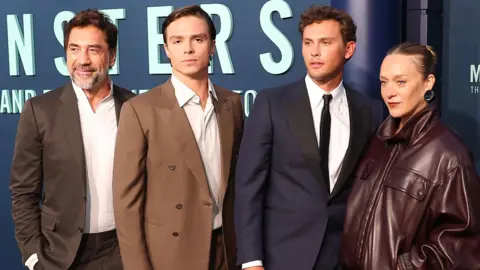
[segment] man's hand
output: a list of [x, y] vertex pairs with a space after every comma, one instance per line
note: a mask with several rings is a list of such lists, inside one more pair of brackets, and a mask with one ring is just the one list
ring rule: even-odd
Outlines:
[[260, 266], [253, 266], [255, 267], [250, 267], [244, 269], [246, 270], [265, 270], [264, 267]]

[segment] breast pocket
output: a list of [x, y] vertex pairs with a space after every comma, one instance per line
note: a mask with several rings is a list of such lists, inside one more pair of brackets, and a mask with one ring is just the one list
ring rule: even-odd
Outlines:
[[414, 171], [406, 169], [400, 168], [393, 168], [384, 183], [385, 188], [390, 188], [403, 193], [418, 201], [423, 201], [429, 192], [431, 188], [431, 183], [424, 177], [420, 174]]
[[430, 198], [433, 193], [433, 187], [431, 182], [418, 172], [409, 169], [397, 168], [393, 168], [387, 176], [383, 184], [383, 193], [380, 205], [381, 205], [382, 216], [388, 217], [391, 222], [390, 226], [394, 230], [398, 230], [400, 235], [405, 235], [407, 243], [412, 242], [412, 233], [423, 227], [423, 223], [426, 221], [425, 216], [429, 206]]

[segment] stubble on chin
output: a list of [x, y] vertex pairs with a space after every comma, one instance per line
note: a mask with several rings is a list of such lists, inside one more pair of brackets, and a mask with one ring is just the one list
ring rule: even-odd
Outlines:
[[107, 74], [98, 73], [94, 75], [87, 81], [83, 80], [83, 81], [78, 78], [72, 73], [70, 76], [74, 83], [80, 88], [86, 90], [91, 90], [100, 82], [104, 80], [107, 76]]

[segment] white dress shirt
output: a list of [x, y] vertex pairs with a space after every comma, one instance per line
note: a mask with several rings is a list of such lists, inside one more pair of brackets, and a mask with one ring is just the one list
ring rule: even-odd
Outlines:
[[219, 201], [220, 195], [221, 171], [221, 154], [219, 133], [217, 120], [212, 99], [218, 100], [216, 92], [210, 80], [208, 82], [208, 96], [204, 110], [202, 108], [200, 98], [196, 93], [184, 84], [172, 74], [171, 79], [172, 84], [175, 90], [175, 95], [180, 107], [184, 109], [195, 137], [203, 162], [211, 194], [214, 202], [213, 213], [213, 230], [222, 227], [222, 207], [223, 203]]
[[103, 232], [115, 229], [115, 223], [113, 207], [113, 191], [112, 189], [114, 154], [117, 130], [117, 122], [114, 97], [113, 94], [113, 84], [110, 85], [110, 93], [98, 103], [95, 112], [93, 110], [84, 91], [73, 83], [73, 87], [78, 100], [78, 105], [84, 149], [87, 181], [87, 198], [85, 227], [84, 233], [96, 233]]
[[[344, 158], [349, 144], [350, 134], [350, 121], [348, 104], [345, 89], [342, 81], [334, 90], [330, 91], [332, 98], [330, 103], [331, 125], [328, 163], [330, 178], [330, 192], [332, 191], [336, 183], [342, 167]], [[315, 84], [313, 80], [307, 75], [305, 78], [306, 85], [312, 111], [316, 136], [318, 144], [320, 143], [320, 131], [321, 113], [324, 106], [323, 95], [328, 93]]]
[[[311, 77], [307, 75], [305, 79], [306, 86], [310, 102], [317, 141], [318, 145], [320, 142], [320, 129], [321, 113], [324, 106], [323, 95], [329, 93], [332, 95], [332, 99], [330, 103], [331, 125], [328, 164], [329, 168], [330, 182], [330, 192], [332, 191], [340, 173], [345, 155], [349, 144], [350, 134], [350, 121], [348, 104], [346, 95], [346, 91], [343, 85], [343, 81], [333, 90], [329, 92], [322, 89], [313, 81]], [[244, 269], [257, 266], [263, 266], [262, 261], [258, 260], [242, 264], [242, 268]]]
[[[113, 95], [113, 83], [110, 84], [110, 91], [109, 95], [99, 102], [94, 112], [84, 91], [72, 82], [77, 99], [85, 157], [85, 164], [87, 185], [86, 189], [87, 201], [84, 233], [97, 233], [115, 229], [112, 192], [113, 166], [114, 151], [117, 131], [117, 123], [114, 98]], [[38, 261], [38, 255], [35, 253], [29, 257], [25, 264], [30, 270], [32, 270]]]

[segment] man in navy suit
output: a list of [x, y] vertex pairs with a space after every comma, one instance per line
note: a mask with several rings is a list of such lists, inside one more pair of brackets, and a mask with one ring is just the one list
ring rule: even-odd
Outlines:
[[347, 198], [352, 185], [351, 174], [367, 143], [383, 119], [383, 105], [378, 101], [370, 100], [361, 93], [353, 91], [343, 84], [343, 70], [345, 63], [354, 55], [356, 38], [356, 27], [351, 17], [344, 12], [328, 6], [313, 6], [302, 14], [299, 28], [302, 35], [302, 52], [307, 70], [305, 78], [287, 85], [262, 91], [257, 95], [253, 109], [246, 123], [236, 171], [235, 200], [235, 222], [238, 252], [238, 262], [243, 269], [292, 270], [326, 270], [338, 268], [338, 260]]

